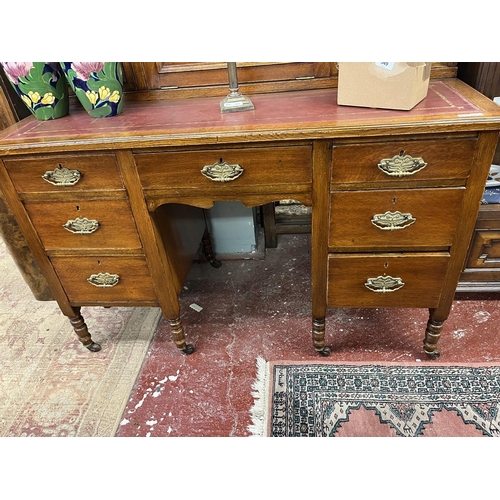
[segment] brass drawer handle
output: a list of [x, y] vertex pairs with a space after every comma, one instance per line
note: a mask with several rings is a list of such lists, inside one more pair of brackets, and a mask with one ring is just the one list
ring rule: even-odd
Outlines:
[[420, 171], [428, 164], [420, 157], [413, 158], [411, 155], [405, 155], [402, 150], [400, 154], [388, 159], [382, 159], [378, 165], [378, 168], [386, 174], [393, 177], [402, 177], [412, 175]]
[[93, 233], [97, 230], [99, 226], [99, 222], [96, 220], [91, 220], [87, 218], [77, 218], [73, 220], [69, 220], [62, 226], [73, 234], [89, 234]]
[[366, 287], [370, 290], [377, 293], [387, 293], [396, 291], [402, 288], [405, 284], [401, 278], [394, 278], [390, 276], [379, 276], [375, 278], [368, 278], [365, 284]]
[[60, 163], [53, 171], [48, 171], [41, 177], [46, 181], [56, 186], [73, 186], [79, 181], [81, 177], [81, 173], [77, 170], [72, 170], [62, 166]]
[[116, 286], [119, 282], [120, 276], [116, 274], [104, 273], [100, 273], [96, 274], [93, 274], [86, 280], [91, 284], [97, 287], [104, 287], [108, 288]]
[[383, 214], [374, 214], [371, 220], [372, 224], [382, 230], [386, 230], [391, 231], [396, 230], [403, 229], [407, 227], [416, 222], [416, 218], [413, 217], [411, 213], [401, 213], [400, 211], [392, 212], [388, 211]]
[[201, 172], [204, 176], [211, 180], [218, 182], [225, 182], [234, 181], [243, 174], [244, 170], [240, 165], [236, 164], [230, 164], [221, 160], [213, 164], [204, 166]]

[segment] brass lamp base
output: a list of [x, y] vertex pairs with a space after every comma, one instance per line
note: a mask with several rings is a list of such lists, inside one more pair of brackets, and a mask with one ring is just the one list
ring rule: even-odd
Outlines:
[[240, 111], [246, 111], [255, 109], [253, 104], [249, 98], [243, 95], [238, 92], [232, 92], [220, 102], [221, 113], [235, 112]]
[[236, 62], [227, 62], [229, 82], [229, 88], [230, 94], [220, 102], [221, 113], [254, 110], [254, 105], [248, 97], [242, 95], [238, 90], [238, 84]]

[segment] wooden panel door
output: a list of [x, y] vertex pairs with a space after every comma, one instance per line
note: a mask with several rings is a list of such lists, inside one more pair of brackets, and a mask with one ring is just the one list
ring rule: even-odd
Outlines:
[[[135, 98], [158, 98], [163, 99], [183, 97], [208, 96], [222, 96], [228, 94], [228, 84], [227, 63], [222, 62], [124, 62], [125, 90], [135, 92]], [[239, 87], [242, 93], [254, 93], [322, 88], [336, 88], [338, 72], [336, 62], [237, 62]], [[457, 63], [443, 62], [445, 63], [432, 63], [431, 78], [456, 77]]]

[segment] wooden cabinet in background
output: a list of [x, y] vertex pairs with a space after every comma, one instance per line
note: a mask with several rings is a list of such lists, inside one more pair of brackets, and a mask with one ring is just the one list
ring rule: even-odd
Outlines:
[[[163, 99], [220, 96], [225, 96], [228, 92], [228, 77], [226, 63], [216, 62], [124, 62], [123, 66], [127, 99]], [[237, 62], [239, 90], [245, 94], [336, 88], [338, 80], [337, 62]], [[454, 78], [457, 74], [457, 62], [433, 62], [431, 70], [431, 78]]]
[[[475, 291], [479, 292], [500, 291], [500, 204], [481, 205], [467, 259], [456, 291], [468, 292]], [[491, 99], [500, 96], [500, 62], [468, 62], [458, 64], [458, 77]], [[493, 160], [494, 165], [500, 165], [500, 143], [498, 144]]]

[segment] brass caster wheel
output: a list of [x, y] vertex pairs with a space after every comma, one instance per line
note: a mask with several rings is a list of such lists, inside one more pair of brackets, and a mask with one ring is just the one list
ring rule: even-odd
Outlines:
[[438, 359], [440, 355], [440, 354], [439, 350], [435, 349], [434, 351], [430, 352], [426, 352], [427, 355], [432, 359]]
[[321, 349], [318, 349], [317, 351], [321, 356], [326, 357], [330, 355], [331, 354], [331, 350], [330, 347], [326, 346]]
[[93, 352], [97, 352], [101, 350], [101, 346], [98, 343], [92, 342], [90, 344], [85, 346], [89, 351]]
[[193, 353], [195, 349], [193, 344], [187, 344], [185, 348], [182, 349], [182, 352], [187, 355], [191, 354]]

